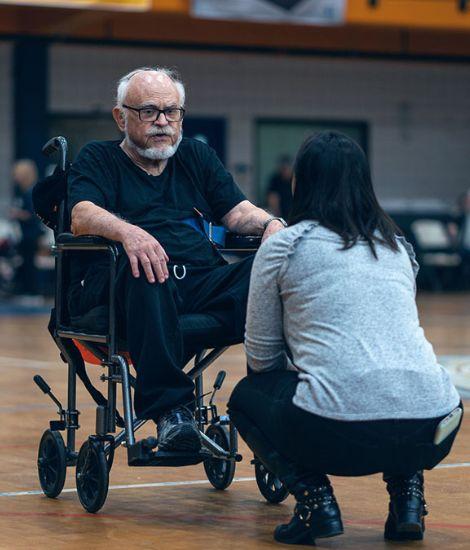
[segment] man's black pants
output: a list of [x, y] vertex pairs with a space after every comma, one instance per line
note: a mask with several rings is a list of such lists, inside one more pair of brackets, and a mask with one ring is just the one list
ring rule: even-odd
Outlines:
[[388, 475], [411, 475], [419, 470], [433, 468], [450, 452], [457, 430], [437, 447], [432, 442], [437, 425], [444, 418], [365, 421], [348, 422], [329, 419], [304, 411], [292, 403], [298, 381], [298, 373], [291, 371], [272, 371], [262, 374], [251, 374], [237, 384], [229, 401], [229, 414], [243, 438], [262, 462], [290, 488], [303, 479], [323, 474], [346, 476], [359, 476], [382, 472]]
[[[185, 314], [202, 313], [215, 317], [224, 327], [224, 335], [220, 341], [210, 342], [211, 347], [243, 341], [249, 280], [253, 257], [246, 258], [239, 263], [208, 267], [196, 267], [186, 266], [186, 276], [178, 281], [170, 265], [170, 278], [164, 283], [149, 283], [143, 273], [137, 279], [132, 275], [126, 254], [119, 258], [116, 283], [117, 319], [119, 334], [126, 339], [128, 350], [137, 372], [137, 380], [134, 402], [136, 415], [140, 418], [156, 419], [164, 412], [178, 405], [194, 404], [194, 383], [182, 370], [185, 364], [197, 350], [193, 344], [184, 344], [178, 316]], [[81, 309], [83, 313], [102, 303], [106, 298], [109, 274], [107, 269], [103, 269], [87, 279], [80, 296]], [[182, 266], [178, 266], [176, 272], [179, 278], [183, 273]]]

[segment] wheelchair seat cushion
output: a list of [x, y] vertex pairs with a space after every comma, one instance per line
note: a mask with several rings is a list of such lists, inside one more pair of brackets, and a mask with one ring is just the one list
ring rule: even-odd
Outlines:
[[[214, 316], [207, 314], [186, 314], [179, 317], [180, 326], [183, 336], [184, 343], [194, 348], [204, 348], [221, 347], [241, 343], [241, 340], [228, 339], [224, 326]], [[82, 316], [75, 317], [71, 317], [72, 330], [78, 331], [89, 334], [96, 334], [105, 335], [108, 333], [109, 313], [108, 306], [102, 305], [94, 308]]]
[[95, 307], [82, 316], [71, 317], [71, 321], [72, 329], [82, 331], [91, 334], [108, 334], [109, 318], [109, 311], [107, 306], [103, 305]]

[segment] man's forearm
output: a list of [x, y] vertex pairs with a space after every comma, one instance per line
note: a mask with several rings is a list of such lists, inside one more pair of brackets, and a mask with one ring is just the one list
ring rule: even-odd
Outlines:
[[245, 216], [240, 218], [237, 222], [235, 228], [231, 230], [237, 233], [248, 235], [246, 234], [260, 235], [264, 232], [264, 224], [271, 216], [264, 210], [260, 208], [254, 207], [254, 209]]
[[106, 210], [88, 201], [84, 201], [77, 204], [72, 211], [72, 219], [71, 228], [74, 235], [80, 235], [91, 234], [100, 236], [112, 240], [122, 242], [124, 235], [129, 224]]
[[257, 207], [248, 201], [244, 201], [232, 209], [222, 220], [225, 226], [231, 231], [236, 233], [248, 235], [248, 234], [257, 235], [263, 234], [265, 222], [271, 217], [265, 210]]
[[169, 277], [167, 266], [169, 258], [161, 244], [150, 234], [138, 226], [126, 222], [102, 208], [88, 201], [82, 201], [73, 207], [71, 228], [74, 235], [94, 234], [115, 241], [121, 242], [129, 259], [132, 275], [138, 278], [142, 269], [149, 283], [164, 283]]

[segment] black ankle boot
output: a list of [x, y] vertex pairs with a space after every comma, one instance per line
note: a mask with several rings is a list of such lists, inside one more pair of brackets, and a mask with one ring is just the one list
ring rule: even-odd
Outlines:
[[280, 525], [275, 529], [274, 536], [276, 541], [288, 544], [304, 544], [315, 545], [315, 538], [325, 538], [343, 534], [343, 528], [340, 511], [328, 478], [322, 475], [320, 483], [305, 482], [298, 483], [293, 492], [297, 502], [292, 519], [289, 523]]
[[418, 472], [412, 476], [407, 477], [393, 476], [384, 476], [384, 480], [387, 484], [387, 489], [390, 495], [389, 512], [387, 520], [385, 525], [384, 538], [390, 540], [396, 541], [411, 540], [422, 540], [424, 535], [425, 527], [424, 516], [428, 514], [424, 497], [424, 480], [422, 472]]

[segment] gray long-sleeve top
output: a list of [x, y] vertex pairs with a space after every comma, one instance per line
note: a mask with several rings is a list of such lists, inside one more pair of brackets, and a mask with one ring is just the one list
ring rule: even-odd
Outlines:
[[339, 420], [369, 420], [399, 418], [431, 418], [446, 414], [459, 404], [459, 396], [446, 371], [437, 362], [436, 357], [420, 326], [415, 299], [415, 277], [417, 265], [411, 246], [402, 238], [398, 237], [399, 251], [395, 252], [382, 245], [377, 245], [378, 260], [374, 258], [366, 241], [360, 241], [350, 249], [341, 251], [342, 241], [337, 234], [311, 221], [303, 221], [272, 236], [259, 249], [252, 270], [248, 306], [245, 345], [249, 366], [257, 372], [280, 368], [292, 368], [299, 371], [299, 382], [293, 402], [302, 409], [326, 417]]

